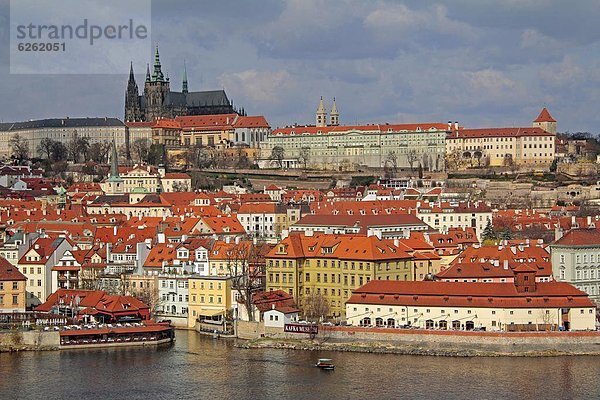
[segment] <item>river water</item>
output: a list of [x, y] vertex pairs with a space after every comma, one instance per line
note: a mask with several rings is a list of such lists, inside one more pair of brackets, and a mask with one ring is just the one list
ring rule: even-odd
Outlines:
[[[587, 357], [515, 358], [454, 358], [355, 353], [312, 352], [271, 349], [237, 349], [230, 341], [201, 336], [195, 332], [178, 331], [176, 344], [155, 349], [138, 348], [9, 353], [0, 353], [0, 399], [146, 399], [369, 399], [600, 399], [600, 358]], [[319, 357], [334, 358], [336, 371], [322, 371], [312, 366]]]

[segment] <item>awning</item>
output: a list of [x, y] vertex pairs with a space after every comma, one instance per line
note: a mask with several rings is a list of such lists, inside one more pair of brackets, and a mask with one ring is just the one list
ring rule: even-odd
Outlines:
[[225, 310], [205, 309], [200, 309], [198, 313], [199, 316], [208, 316], [213, 317], [211, 316], [221, 315], [225, 313]]

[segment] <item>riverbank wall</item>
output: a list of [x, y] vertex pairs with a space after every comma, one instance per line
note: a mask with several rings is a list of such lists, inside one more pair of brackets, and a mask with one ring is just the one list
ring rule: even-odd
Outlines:
[[350, 351], [384, 353], [448, 356], [542, 356], [565, 355], [600, 355], [600, 332], [498, 332], [444, 331], [426, 330], [319, 326], [319, 333], [311, 339], [308, 334], [285, 333], [280, 329], [263, 327], [260, 323], [244, 323], [239, 326], [239, 337], [247, 340], [238, 344], [242, 348], [261, 348], [265, 347], [312, 350]]
[[25, 351], [59, 350], [60, 346], [60, 337], [59, 332], [55, 332], [37, 331], [33, 330], [31, 331], [14, 331], [0, 332], [0, 352]]

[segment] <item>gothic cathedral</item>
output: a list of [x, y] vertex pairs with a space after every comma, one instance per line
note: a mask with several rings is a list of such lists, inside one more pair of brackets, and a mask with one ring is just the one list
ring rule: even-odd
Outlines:
[[171, 91], [168, 74], [165, 78], [162, 71], [159, 54], [157, 46], [151, 75], [148, 64], [146, 75], [143, 94], [140, 96], [133, 70], [133, 65], [130, 66], [130, 71], [125, 98], [125, 111], [124, 118], [126, 122], [143, 121], [152, 121], [159, 118], [174, 118], [175, 116], [190, 115], [228, 114], [233, 113], [244, 114], [244, 111], [236, 110], [228, 99], [224, 90], [188, 92], [187, 72], [184, 65], [184, 71], [181, 92]]

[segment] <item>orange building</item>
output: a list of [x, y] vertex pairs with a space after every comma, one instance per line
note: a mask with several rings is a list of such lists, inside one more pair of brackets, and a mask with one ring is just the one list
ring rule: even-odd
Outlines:
[[27, 278], [14, 266], [4, 258], [0, 256], [0, 313], [13, 312], [24, 312], [26, 305], [26, 289], [25, 289]]

